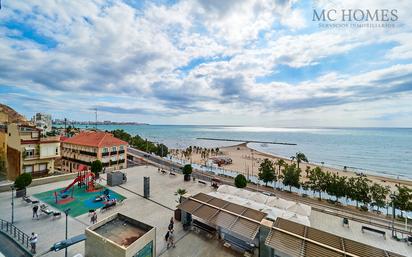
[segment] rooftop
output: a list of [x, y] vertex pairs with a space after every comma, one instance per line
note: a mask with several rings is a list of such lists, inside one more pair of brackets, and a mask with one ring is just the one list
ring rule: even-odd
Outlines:
[[89, 131], [85, 132], [82, 132], [70, 138], [67, 138], [62, 140], [63, 143], [67, 143], [86, 146], [99, 147], [109, 147], [114, 146], [127, 145], [128, 143], [124, 141], [114, 137], [112, 134], [106, 132], [98, 131]]
[[153, 227], [150, 226], [127, 217], [121, 214], [117, 214], [114, 219], [104, 220], [103, 219], [102, 223], [98, 223], [96, 228], [91, 227], [91, 231], [92, 230], [103, 237], [108, 239], [112, 241], [121, 246], [126, 247], [130, 245], [147, 232]]

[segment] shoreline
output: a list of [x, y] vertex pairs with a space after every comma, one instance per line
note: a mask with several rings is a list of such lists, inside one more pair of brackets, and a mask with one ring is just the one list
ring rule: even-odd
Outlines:
[[[379, 180], [379, 183], [384, 183], [399, 184], [407, 186], [412, 186], [412, 180], [407, 180], [399, 178], [399, 179], [387, 176], [371, 174], [366, 171], [361, 173], [367, 176], [365, 177], [375, 182], [374, 180]], [[350, 170], [344, 171], [334, 167], [327, 166], [327, 165], [323, 166], [316, 163], [313, 163], [309, 161], [309, 163], [305, 162], [301, 163], [301, 167], [306, 166], [311, 166], [311, 168], [316, 167], [321, 167], [323, 171], [337, 172], [341, 175], [349, 177], [353, 176], [357, 178], [356, 172]], [[263, 152], [252, 148], [246, 145], [248, 144], [246, 143], [237, 145], [235, 146], [243, 146], [248, 149], [256, 152], [261, 155], [274, 159], [282, 159], [289, 163], [292, 161], [287, 158], [273, 154]], [[303, 176], [305, 173], [304, 169], [302, 169]]]
[[[242, 143], [229, 146], [219, 147], [220, 156], [226, 156], [231, 158], [233, 162], [230, 164], [221, 166], [222, 168], [235, 171], [242, 174], [257, 175], [260, 161], [267, 158], [275, 162], [279, 159], [285, 160], [284, 161], [289, 164], [293, 162], [289, 158], [284, 157], [254, 149], [248, 146], [248, 143]], [[379, 175], [371, 174], [366, 171], [362, 173], [373, 183], [375, 182], [390, 187], [391, 191], [395, 190], [397, 184], [412, 187], [412, 180], [400, 179]], [[305, 170], [307, 165], [312, 169], [315, 167], [319, 167], [326, 172], [336, 173], [341, 176], [352, 177], [358, 177], [354, 171], [348, 170], [346, 171], [325, 165], [320, 165], [316, 163], [311, 163], [309, 159], [309, 163], [303, 162], [299, 164], [302, 171], [301, 176], [302, 182], [306, 181], [306, 174]], [[200, 157], [200, 154], [192, 153], [191, 158], [193, 162], [200, 164], [205, 164]], [[275, 164], [276, 171], [278, 171], [278, 166]], [[251, 156], [253, 151], [253, 165]]]

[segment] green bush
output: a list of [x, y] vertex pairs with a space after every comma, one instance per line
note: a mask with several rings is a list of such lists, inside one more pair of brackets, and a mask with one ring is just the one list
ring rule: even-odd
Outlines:
[[30, 185], [32, 181], [32, 177], [30, 173], [24, 173], [20, 175], [15, 179], [14, 185], [18, 190], [23, 189]]
[[190, 164], [186, 164], [183, 168], [182, 171], [184, 175], [190, 175], [192, 172], [192, 166]]
[[238, 174], [235, 178], [235, 186], [238, 188], [242, 188], [246, 187], [247, 183], [247, 181], [244, 175], [240, 174]]

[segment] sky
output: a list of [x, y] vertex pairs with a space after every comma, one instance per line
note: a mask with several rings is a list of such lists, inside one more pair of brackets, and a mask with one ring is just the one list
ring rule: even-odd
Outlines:
[[[277, 127], [301, 127], [314, 126], [329, 127], [412, 127], [412, 17], [410, 13], [412, 1], [354, 0], [339, 1], [331, 0], [303, 1], [289, 0], [200, 0], [118, 1], [2, 0], [0, 12], [0, 102], [10, 106], [28, 118], [37, 112], [46, 112], [57, 118], [67, 118], [71, 120], [94, 120], [94, 109], [98, 108], [98, 120], [147, 122], [153, 124], [208, 124]], [[379, 10], [383, 9], [396, 10], [398, 19], [391, 28], [321, 28], [318, 21], [313, 21], [313, 9], [319, 10], [344, 9]]]

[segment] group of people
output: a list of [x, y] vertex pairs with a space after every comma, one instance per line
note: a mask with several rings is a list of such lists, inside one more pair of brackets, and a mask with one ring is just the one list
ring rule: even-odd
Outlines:
[[168, 227], [168, 230], [165, 236], [165, 239], [167, 243], [167, 248], [173, 247], [173, 248], [175, 247], [174, 238], [174, 219], [175, 218], [171, 217]]

